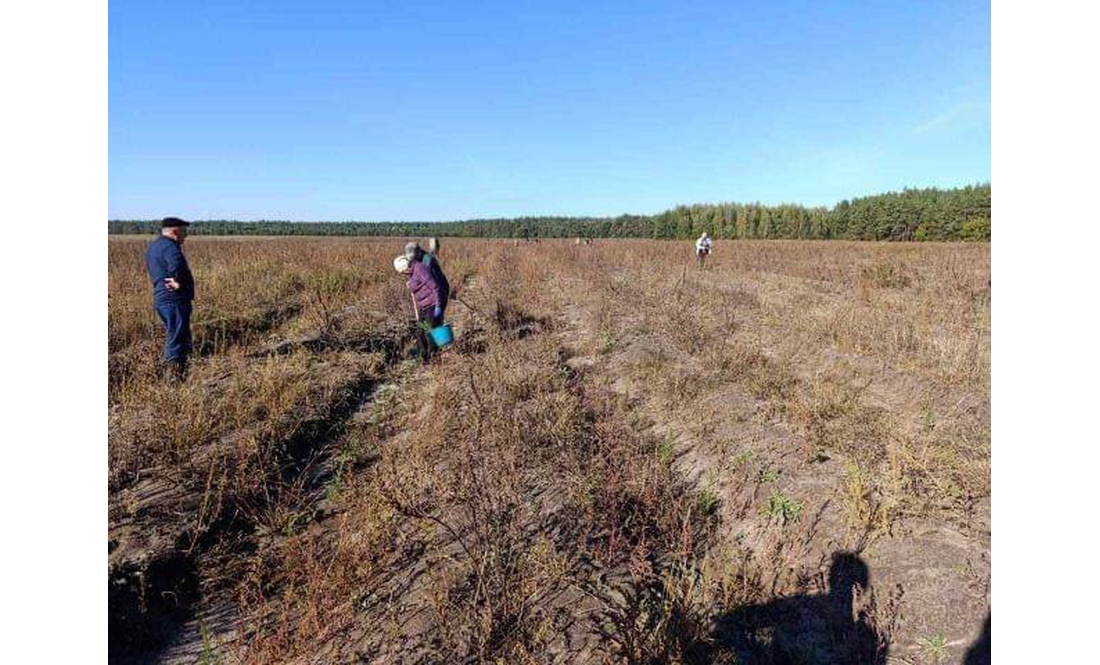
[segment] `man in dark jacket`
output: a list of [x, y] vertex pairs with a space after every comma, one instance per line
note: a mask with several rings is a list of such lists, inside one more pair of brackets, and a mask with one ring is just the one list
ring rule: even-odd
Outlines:
[[149, 245], [146, 255], [147, 267], [153, 290], [153, 305], [165, 328], [166, 334], [164, 356], [171, 380], [182, 380], [186, 375], [188, 359], [192, 345], [190, 321], [194, 296], [194, 280], [182, 250], [189, 223], [179, 218], [169, 217], [161, 222], [161, 235]]

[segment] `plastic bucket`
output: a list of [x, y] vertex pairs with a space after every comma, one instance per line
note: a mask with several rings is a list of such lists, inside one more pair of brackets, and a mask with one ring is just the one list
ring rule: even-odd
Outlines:
[[439, 347], [444, 347], [453, 342], [453, 333], [451, 325], [449, 323], [445, 323], [430, 330], [430, 334], [435, 344]]

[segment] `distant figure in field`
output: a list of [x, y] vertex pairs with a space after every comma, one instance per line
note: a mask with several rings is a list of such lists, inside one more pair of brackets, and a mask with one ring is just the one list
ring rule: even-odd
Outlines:
[[698, 264], [700, 268], [704, 268], [708, 257], [712, 250], [713, 244], [707, 233], [703, 232], [701, 236], [697, 240], [695, 246], [695, 250]]
[[167, 365], [168, 380], [179, 381], [186, 377], [188, 361], [192, 346], [190, 323], [194, 293], [194, 280], [182, 250], [189, 222], [173, 217], [162, 219], [160, 236], [149, 245], [146, 255], [147, 268], [153, 290], [153, 306], [166, 330], [166, 341], [163, 355]]
[[396, 271], [408, 278], [406, 283], [411, 295], [418, 324], [416, 333], [421, 359], [426, 362], [430, 360], [436, 349], [428, 331], [442, 324], [449, 294], [449, 288], [436, 259], [425, 263], [425, 258], [432, 255], [424, 253], [417, 243], [411, 242], [405, 246], [405, 252], [394, 259], [393, 264]]

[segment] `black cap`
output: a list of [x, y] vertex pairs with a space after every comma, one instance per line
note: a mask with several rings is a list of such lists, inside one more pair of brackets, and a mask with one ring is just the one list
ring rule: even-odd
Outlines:
[[190, 223], [182, 219], [174, 217], [165, 217], [161, 223], [161, 228], [185, 227], [190, 225]]

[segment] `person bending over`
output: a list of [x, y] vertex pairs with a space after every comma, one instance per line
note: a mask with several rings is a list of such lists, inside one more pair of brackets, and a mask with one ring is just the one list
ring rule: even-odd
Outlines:
[[406, 285], [410, 292], [417, 320], [416, 336], [421, 358], [426, 362], [434, 355], [436, 348], [430, 336], [430, 330], [442, 324], [445, 305], [442, 290], [431, 269], [420, 260], [411, 260], [407, 254], [403, 254], [392, 260], [396, 271], [406, 277]]

